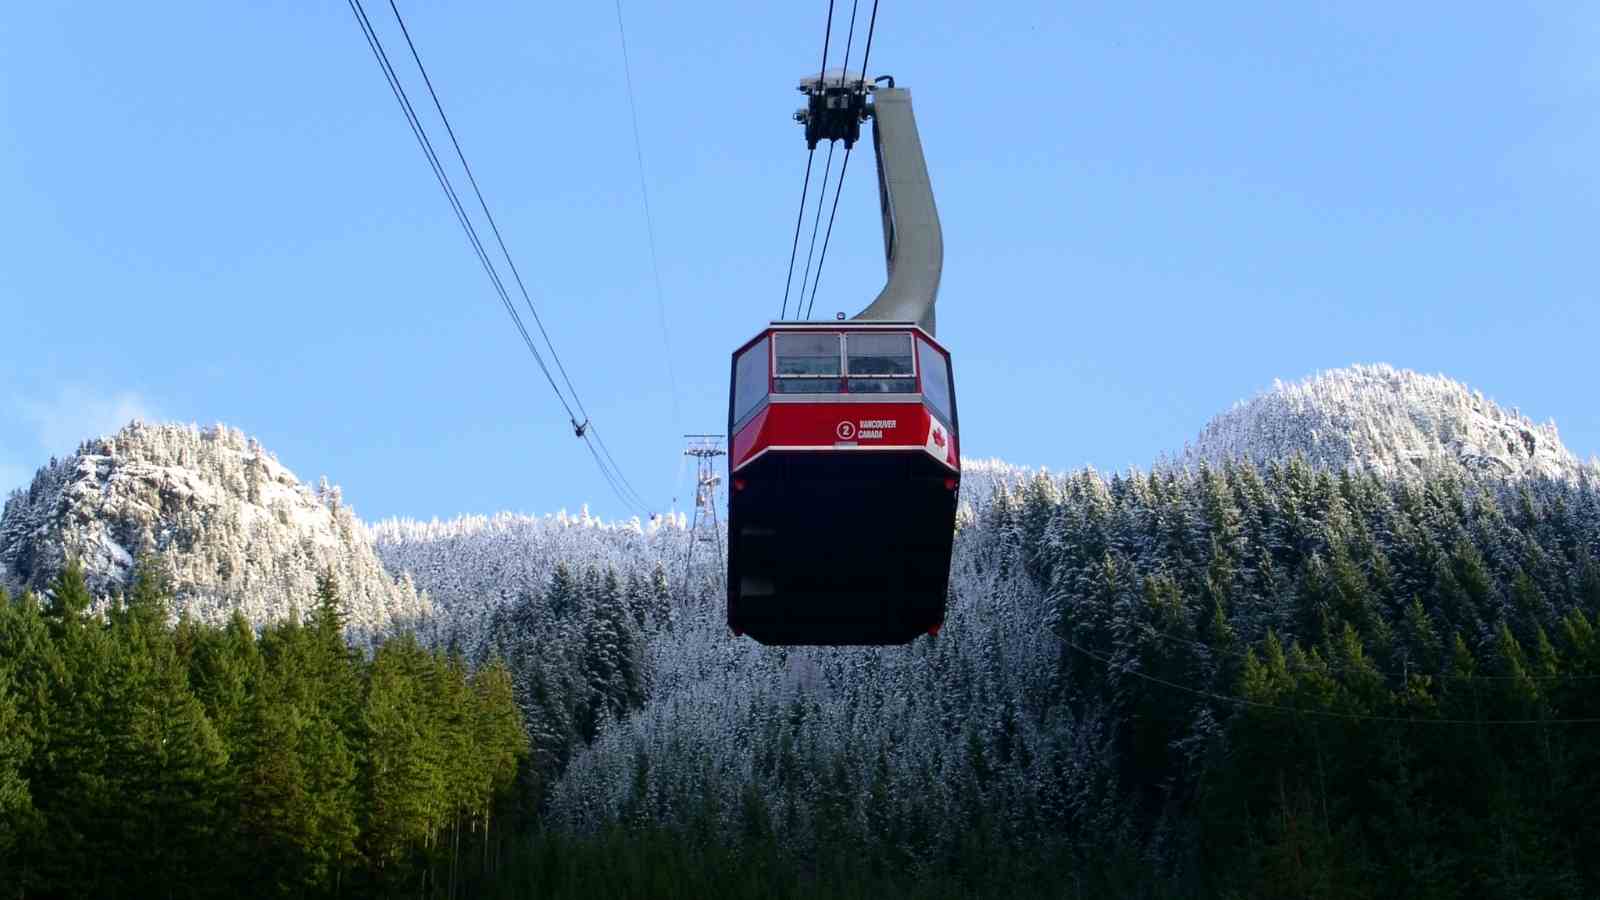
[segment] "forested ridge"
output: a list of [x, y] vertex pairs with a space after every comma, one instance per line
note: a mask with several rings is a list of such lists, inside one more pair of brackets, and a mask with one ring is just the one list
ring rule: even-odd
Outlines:
[[996, 480], [962, 516], [946, 631], [906, 648], [774, 650], [727, 639], [712, 597], [683, 607], [645, 647], [650, 689], [637, 712], [604, 722], [557, 779], [544, 817], [555, 829], [596, 839], [663, 828], [692, 845], [775, 855], [790, 876], [895, 886], [909, 893], [1257, 897], [1594, 896], [1600, 876], [1588, 849], [1600, 844], [1589, 810], [1600, 797], [1595, 755], [1600, 729], [1600, 496], [1591, 477], [1500, 481], [1445, 463], [1414, 479], [1331, 471], [1297, 458], [1260, 467], [1249, 462], [1104, 476], [1089, 471], [1063, 476], [971, 467], [968, 478]]
[[85, 614], [92, 601], [79, 566], [70, 563], [51, 586], [50, 597], [0, 595], [0, 896], [19, 897], [389, 896], [442, 891], [491, 878], [504, 841], [498, 823], [515, 804], [512, 790], [526, 744], [507, 669], [491, 661], [469, 673], [462, 659], [426, 649], [409, 635], [394, 636], [368, 657], [348, 646], [334, 577], [323, 574], [306, 618], [253, 630], [240, 613], [225, 627], [171, 619], [171, 596], [148, 560], [104, 617]]
[[714, 563], [687, 568], [662, 534], [568, 523], [436, 531], [448, 555], [410, 546], [419, 588], [435, 578], [454, 586], [432, 625], [382, 642], [370, 658], [344, 648], [331, 595], [305, 599], [306, 625], [166, 626], [156, 577], [140, 578], [105, 620], [82, 617], [83, 592], [65, 573], [48, 601], [10, 599], [0, 633], [0, 803], [6, 809], [0, 852], [24, 895], [149, 894], [261, 893], [552, 896], [715, 896], [1582, 897], [1600, 894], [1599, 829], [1589, 811], [1600, 798], [1600, 484], [1593, 477], [1498, 479], [1443, 462], [1412, 478], [1329, 470], [1298, 458], [1109, 475], [1028, 473], [995, 465], [968, 465], [945, 632], [903, 648], [781, 650], [728, 636]]

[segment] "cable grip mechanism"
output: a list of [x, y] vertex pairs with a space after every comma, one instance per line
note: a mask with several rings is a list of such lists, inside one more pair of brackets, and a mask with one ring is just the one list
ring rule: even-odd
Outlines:
[[866, 97], [873, 85], [865, 80], [862, 73], [839, 69], [830, 69], [822, 77], [808, 76], [800, 80], [798, 90], [807, 96], [807, 105], [794, 114], [795, 120], [804, 126], [808, 149], [815, 149], [820, 141], [843, 140], [847, 150], [860, 138], [861, 124], [869, 115]]

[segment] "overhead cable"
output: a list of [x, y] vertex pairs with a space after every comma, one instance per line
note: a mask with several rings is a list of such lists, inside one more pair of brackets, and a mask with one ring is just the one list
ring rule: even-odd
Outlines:
[[809, 148], [807, 154], [807, 158], [801, 198], [798, 209], [789, 263], [784, 296], [779, 317], [780, 321], [786, 317], [787, 311], [787, 304], [792, 286], [792, 274], [797, 253], [799, 233], [802, 225], [805, 203], [814, 156], [814, 148]]
[[614, 470], [607, 466], [596, 449], [595, 443], [587, 433], [581, 438], [589, 451], [601, 473], [619, 499], [628, 507], [632, 508], [635, 513], [647, 517], [649, 513], [647, 506], [640, 501], [631, 499], [619, 480], [621, 476], [620, 470]]
[[[441, 102], [394, 0], [389, 0], [389, 4], [423, 80], [481, 208], [512, 273], [524, 301], [579, 411], [587, 422], [588, 416], [579, 396], [546, 331], [492, 214], [486, 202]], [[573, 424], [576, 428], [580, 424], [574, 416]]]
[[408, 124], [425, 155], [436, 178], [469, 242], [524, 342], [570, 418], [573, 411], [556, 385], [550, 372], [510, 299], [468, 216], [436, 153], [434, 148], [388, 58], [387, 54], [359, 0], [347, 0], [366, 39], [407, 119]]
[[[853, 145], [847, 144], [838, 181], [834, 193], [834, 200], [826, 233], [824, 237], [822, 256], [818, 260], [816, 275], [812, 282], [812, 293], [807, 305], [806, 318], [810, 318], [814, 305], [817, 289], [831, 236], [831, 232], [836, 215], [839, 200]], [[857, 10], [857, 0], [852, 0], [852, 11], [844, 61], [841, 67], [840, 83], [842, 87], [848, 72], [848, 61], [853, 40], [853, 33]], [[864, 54], [862, 75], [858, 85], [858, 91], [864, 90], [866, 57]], [[867, 52], [869, 55], [872, 28], [869, 24]], [[871, 22], [875, 25], [876, 1], [875, 0]], [[826, 190], [826, 173], [824, 179], [824, 193]], [[816, 231], [814, 227], [813, 238], [813, 249]], [[820, 218], [820, 200], [818, 213]]]
[[863, 90], [868, 74], [868, 65], [872, 43], [878, 6], [878, 0], [874, 0], [873, 6], [869, 21], [869, 26], [862, 65], [861, 78], [858, 84], [858, 91]]
[[657, 253], [655, 234], [646, 181], [641, 139], [622, 11], [621, 0], [615, 0], [615, 4], [636, 156], [640, 187], [640, 193], [646, 227], [661, 333], [666, 356], [666, 365], [673, 406], [674, 424], [681, 424], [681, 413], [672, 352], [668, 332], [666, 310]]
[[588, 430], [589, 434], [598, 445], [606, 460], [608, 460], [618, 479], [637, 505], [649, 509], [649, 504], [627, 479], [611, 452], [605, 443], [597, 427], [592, 425]]
[[571, 403], [559, 386], [524, 323], [436, 151], [377, 33], [360, 0], [346, 0], [410, 127], [475, 254], [524, 343], [565, 411], [577, 434], [589, 446], [602, 475], [625, 505], [647, 507], [627, 482], [609, 451], [605, 455], [608, 465], [588, 442], [584, 432], [592, 425], [579, 397], [541, 321], [450, 124], [397, 8], [391, 0], [390, 4], [460, 161], [530, 312], [571, 396]]
[[[389, 0], [389, 4], [441, 120], [445, 126], [453, 147], [513, 276], [526, 305], [583, 419], [582, 423], [571, 417], [574, 428], [586, 440], [584, 432], [592, 427], [592, 421], [545, 328], [468, 162], [403, 18], [394, 0]], [[596, 455], [596, 461], [601, 464], [603, 473], [608, 462], [613, 476], [607, 479], [624, 502], [648, 509], [648, 505], [627, 480], [620, 467], [603, 442], [599, 441], [605, 460]], [[626, 490], [618, 489], [621, 484]]]
[[[827, 178], [831, 170], [831, 160], [833, 155], [834, 143], [830, 140], [822, 180], [823, 187], [819, 194], [817, 205], [817, 211], [813, 218], [813, 230], [800, 292], [799, 300], [804, 300], [811, 273], [811, 266], [816, 248], [816, 240], [820, 224], [820, 212], [826, 197]], [[809, 310], [800, 318], [809, 318]]]
[[[792, 242], [791, 253], [786, 280], [784, 299], [781, 307], [780, 320], [786, 317], [788, 300], [792, 286], [792, 276], [794, 264], [797, 256], [798, 239], [803, 221], [809, 184], [809, 180], [813, 165], [815, 146], [808, 147], [807, 159], [801, 197], [798, 206], [795, 230]], [[819, 86], [824, 83], [831, 37], [831, 25], [834, 6], [834, 0], [829, 0], [828, 11], [825, 23], [825, 38], [821, 61], [819, 65]], [[805, 293], [805, 279], [804, 274], [800, 297], [802, 301]], [[810, 257], [809, 253], [805, 272], [809, 273]], [[812, 251], [814, 252], [815, 226], [812, 241]], [[822, 181], [825, 189], [826, 173]], [[819, 196], [819, 214], [822, 200]], [[831, 142], [829, 163], [831, 166]], [[797, 302], [797, 316], [800, 308]]]
[[848, 61], [853, 43], [853, 35], [858, 5], [858, 0], [852, 0], [852, 6], [851, 15], [847, 37], [846, 51], [843, 62], [841, 66], [840, 86], [843, 87], [848, 71]]
[[834, 200], [827, 229], [823, 243], [822, 254], [818, 261], [816, 275], [812, 282], [812, 290], [810, 299], [807, 306], [806, 318], [810, 317], [814, 304], [822, 270], [831, 236], [831, 232], [836, 214], [839, 200], [845, 175], [847, 171], [852, 148], [847, 147], [845, 153], [836, 187], [834, 193]]

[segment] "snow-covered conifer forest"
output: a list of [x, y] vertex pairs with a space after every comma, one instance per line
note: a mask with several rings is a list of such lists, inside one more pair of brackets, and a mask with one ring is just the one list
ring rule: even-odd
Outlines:
[[1388, 475], [1417, 473], [1437, 460], [1449, 460], [1478, 472], [1504, 476], [1575, 477], [1584, 467], [1561, 443], [1554, 423], [1535, 424], [1515, 410], [1505, 410], [1479, 392], [1446, 377], [1422, 375], [1384, 365], [1361, 365], [1325, 372], [1295, 384], [1275, 383], [1273, 388], [1214, 418], [1181, 456], [1186, 463], [1243, 459], [1264, 463], [1301, 453], [1332, 469], [1369, 468]]
[[[208, 545], [204, 520], [176, 539], [164, 515], [198, 515], [182, 457], [155, 481], [152, 457], [118, 436], [46, 468], [0, 519], [0, 573], [18, 589], [48, 587], [69, 551], [94, 572], [112, 634], [132, 589], [107, 541], [145, 559], [202, 618], [243, 613], [227, 634], [249, 646], [248, 627], [318, 609], [318, 569], [366, 573], [342, 557], [382, 561], [369, 583], [414, 599], [369, 622], [376, 645], [407, 631], [439, 655], [404, 656], [413, 674], [458, 658], [465, 672], [503, 672], [527, 741], [513, 780], [485, 781], [489, 794], [444, 791], [473, 738], [415, 768], [414, 791], [385, 794], [367, 788], [369, 755], [352, 761], [348, 831], [271, 832], [304, 891], [371, 890], [402, 869], [420, 890], [545, 895], [744, 894], [1520, 897], [1600, 894], [1600, 831], [1589, 812], [1600, 794], [1600, 466], [1575, 460], [1554, 434], [1446, 379], [1369, 366], [1276, 388], [1216, 419], [1178, 460], [1124, 473], [1023, 471], [997, 462], [966, 462], [946, 629], [901, 649], [767, 648], [727, 634], [717, 564], [703, 553], [690, 566], [682, 521], [609, 523], [574, 515], [466, 517], [447, 522], [390, 521], [340, 528], [337, 558], [316, 556], [317, 509], [347, 510], [329, 488], [275, 522], [313, 537], [277, 541], [308, 579], [257, 605], [188, 602], [210, 573], [183, 548]], [[69, 639], [14, 612], [0, 628], [0, 725], [0, 782], [0, 802], [21, 825], [0, 833], [0, 858], [15, 866], [59, 830], [89, 827], [54, 792], [67, 790], [45, 749], [57, 721], [88, 726], [116, 702], [51, 719], [52, 673], [25, 660]], [[216, 688], [216, 656], [185, 651], [181, 622], [175, 653], [188, 680], [171, 687], [217, 733], [269, 706]], [[396, 713], [389, 694], [407, 681], [377, 678], [384, 648], [346, 691], [351, 744]], [[249, 842], [212, 822], [218, 809], [148, 812]], [[209, 771], [224, 782], [258, 757], [223, 755]], [[262, 521], [215, 498], [205, 508], [224, 522]], [[251, 485], [200, 464], [208, 479], [250, 496]], [[89, 506], [87, 483], [120, 505]], [[247, 561], [256, 547], [223, 530]], [[230, 454], [261, 451], [230, 435]], [[487, 840], [473, 815], [501, 823]], [[235, 796], [233, 810], [269, 799]]]

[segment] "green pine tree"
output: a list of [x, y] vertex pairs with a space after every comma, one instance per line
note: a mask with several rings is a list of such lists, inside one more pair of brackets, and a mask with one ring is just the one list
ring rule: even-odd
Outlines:
[[[31, 742], [22, 722], [23, 717], [11, 686], [9, 673], [0, 668], [0, 873], [7, 873], [7, 881], [18, 884], [21, 865], [17, 851], [33, 818], [34, 810], [28, 781], [22, 772], [31, 754]], [[9, 606], [9, 599], [0, 590], [0, 606]]]

